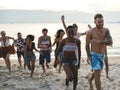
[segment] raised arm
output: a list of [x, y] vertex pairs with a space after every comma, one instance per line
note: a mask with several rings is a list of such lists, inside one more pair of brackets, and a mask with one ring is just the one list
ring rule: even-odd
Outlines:
[[88, 25], [88, 28], [91, 29], [92, 29], [92, 27], [89, 23]]
[[68, 32], [66, 31], [67, 27], [65, 23], [65, 18], [63, 14], [61, 17], [61, 18], [65, 31]]

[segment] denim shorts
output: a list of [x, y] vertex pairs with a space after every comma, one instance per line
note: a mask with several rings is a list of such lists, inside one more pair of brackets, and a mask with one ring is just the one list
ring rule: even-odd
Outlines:
[[45, 61], [45, 59], [47, 63], [51, 62], [51, 59], [50, 52], [46, 52], [44, 53], [40, 53], [39, 62], [39, 64], [43, 64]]
[[36, 59], [36, 57], [34, 53], [32, 52], [29, 53], [24, 55], [24, 59], [26, 64], [30, 63], [30, 61], [35, 61]]
[[70, 57], [62, 57], [62, 63], [63, 67], [65, 64], [69, 64], [78, 65], [78, 61], [76, 57], [77, 56], [74, 56]]
[[100, 54], [97, 53], [92, 51], [90, 54], [91, 62], [92, 71], [93, 70], [99, 70], [103, 69], [104, 63], [104, 53]]

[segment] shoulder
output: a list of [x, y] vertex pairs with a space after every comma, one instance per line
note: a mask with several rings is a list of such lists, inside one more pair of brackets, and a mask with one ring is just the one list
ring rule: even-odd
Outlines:
[[94, 33], [96, 29], [97, 28], [93, 28], [89, 30], [88, 30], [86, 34], [87, 35], [92, 35], [92, 33]]
[[103, 28], [106, 33], [109, 32], [109, 29], [104, 27], [105, 28]]
[[41, 36], [37, 39], [41, 40], [43, 37], [44, 36]]
[[81, 41], [80, 40], [75, 38], [77, 44], [81, 43]]
[[52, 37], [48, 36], [46, 37], [49, 39]]

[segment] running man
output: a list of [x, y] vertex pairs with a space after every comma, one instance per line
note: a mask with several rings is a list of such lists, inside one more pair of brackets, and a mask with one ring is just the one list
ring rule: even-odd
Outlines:
[[[105, 56], [104, 60], [105, 66], [106, 78], [109, 78], [108, 71], [109, 71], [108, 58], [107, 49], [107, 45], [105, 45]], [[91, 31], [92, 28], [90, 24], [88, 24], [88, 27]], [[109, 46], [111, 46], [110, 44]]]
[[[20, 68], [21, 66], [22, 68], [22, 65], [21, 58], [24, 57], [24, 46], [25, 40], [26, 39], [22, 38], [22, 34], [19, 32], [18, 31], [17, 36], [18, 37], [15, 41], [15, 45], [17, 48], [17, 55]], [[24, 70], [26, 68], [25, 61], [24, 63]]]
[[45, 70], [44, 62], [45, 64], [45, 58], [46, 60], [46, 65], [48, 69], [49, 67], [48, 63], [52, 62], [51, 61], [51, 58], [50, 53], [52, 52], [51, 43], [51, 37], [47, 35], [48, 31], [45, 27], [42, 31], [42, 33], [43, 35], [38, 38], [38, 48], [40, 48], [40, 55], [39, 60], [39, 64], [42, 65], [43, 73], [47, 72]]
[[95, 79], [95, 83], [97, 90], [101, 90], [101, 81], [100, 79], [101, 75], [101, 71], [103, 68], [104, 62], [103, 64], [104, 60], [105, 47], [106, 45], [110, 45], [112, 44], [112, 40], [109, 30], [106, 28], [102, 26], [104, 26], [104, 22], [102, 14], [96, 14], [94, 17], [94, 22], [96, 26], [96, 27], [93, 28], [87, 32], [86, 39], [86, 44], [87, 60], [88, 64], [92, 63], [91, 64], [91, 65], [93, 72], [89, 79], [90, 90], [93, 90], [92, 80]]

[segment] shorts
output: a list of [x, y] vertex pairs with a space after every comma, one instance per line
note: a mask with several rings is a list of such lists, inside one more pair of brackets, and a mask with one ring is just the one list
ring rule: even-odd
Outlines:
[[25, 63], [28, 64], [31, 62], [29, 61], [35, 61], [36, 59], [36, 57], [34, 53], [32, 52], [30, 53], [29, 53], [25, 55], [24, 56]]
[[17, 51], [17, 57], [20, 58], [21, 58], [22, 55], [24, 58], [24, 52]]
[[62, 65], [64, 66], [66, 64], [78, 65], [78, 62], [76, 56], [72, 56], [74, 57], [62, 57]]
[[7, 54], [15, 54], [15, 51], [14, 46], [8, 45], [10, 46], [4, 47], [0, 47], [0, 57], [6, 58]]
[[103, 69], [104, 63], [104, 53], [100, 54], [97, 53], [92, 51], [90, 54], [91, 62], [92, 71], [93, 70], [99, 70]]
[[43, 52], [45, 53], [40, 53], [39, 62], [39, 64], [44, 64], [46, 58], [46, 62], [49, 63], [51, 62], [51, 59], [50, 52]]

